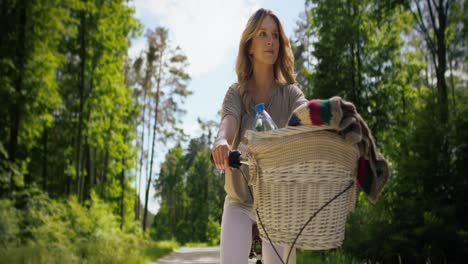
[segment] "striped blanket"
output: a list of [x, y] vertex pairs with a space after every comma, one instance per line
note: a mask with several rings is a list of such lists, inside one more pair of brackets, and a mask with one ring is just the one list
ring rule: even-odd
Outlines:
[[389, 176], [388, 163], [377, 150], [375, 144], [371, 131], [352, 103], [346, 101], [339, 97], [333, 97], [327, 100], [322, 100], [314, 99], [298, 107], [291, 116], [288, 122], [288, 126], [310, 125], [321, 126], [326, 129], [335, 130], [345, 138], [347, 142], [358, 144], [360, 152], [360, 157], [358, 161], [357, 178], [357, 182], [368, 198], [372, 203], [376, 202]]

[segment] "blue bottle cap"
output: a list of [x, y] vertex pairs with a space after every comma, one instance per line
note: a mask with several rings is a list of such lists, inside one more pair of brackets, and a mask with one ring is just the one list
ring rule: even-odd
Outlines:
[[255, 108], [256, 113], [262, 112], [264, 109], [264, 103], [260, 103], [256, 105]]

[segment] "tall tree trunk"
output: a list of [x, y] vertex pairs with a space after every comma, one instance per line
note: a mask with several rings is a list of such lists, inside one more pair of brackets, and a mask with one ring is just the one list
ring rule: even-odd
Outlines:
[[87, 190], [87, 195], [86, 199], [89, 199], [91, 190], [94, 189], [95, 185], [95, 167], [96, 167], [92, 162], [95, 158], [95, 156], [93, 156], [93, 152], [91, 146], [90, 147], [88, 143], [87, 155], [89, 158], [90, 163], [85, 166], [87, 166], [87, 170], [89, 170], [89, 174], [88, 176], [89, 178]]
[[[71, 193], [72, 185], [71, 187], [72, 183], [72, 175], [69, 173], [67, 173], [66, 176], [66, 196], [69, 197], [70, 197]], [[71, 163], [72, 163], [72, 161], [68, 161]]]
[[[124, 206], [125, 194], [125, 169], [122, 169], [121, 174], [121, 191], [120, 210], [121, 221], [120, 224], [120, 229], [122, 230], [124, 223], [125, 210]], [[125, 158], [122, 158], [122, 164], [125, 164]]]
[[110, 119], [110, 124], [108, 129], [106, 133], [105, 152], [105, 157], [103, 173], [103, 185], [102, 187], [104, 191], [105, 185], [106, 180], [107, 182], [107, 178], [109, 159], [109, 149], [110, 143], [112, 139], [112, 133], [114, 114], [111, 114]]
[[[356, 71], [357, 77], [357, 87], [360, 95], [360, 92], [363, 87], [363, 82], [362, 78], [363, 74], [362, 72], [361, 43], [361, 13], [360, 4], [359, 0], [355, 6], [356, 10], [357, 8], [356, 14], [358, 17], [358, 21], [356, 27], [357, 34], [356, 37], [355, 41], [356, 45], [356, 57], [357, 67]], [[362, 98], [358, 95], [359, 101], [355, 102], [358, 103], [357, 108], [359, 112], [363, 112], [364, 111], [364, 107]], [[364, 88], [366, 97], [368, 97], [368, 91]]]
[[85, 97], [85, 68], [87, 56], [86, 55], [86, 44], [85, 35], [86, 33], [85, 28], [86, 20], [84, 11], [82, 11], [80, 15], [80, 65], [79, 90], [79, 111], [78, 116], [79, 116], [77, 136], [76, 153], [76, 164], [75, 168], [76, 170], [77, 190], [77, 194], [80, 202], [81, 198], [80, 196], [81, 192], [80, 188], [81, 186], [80, 181], [81, 183], [81, 147], [83, 124], [83, 113]]
[[[148, 126], [147, 128], [149, 133], [148, 134], [148, 140], [147, 144], [148, 144], [146, 155], [147, 158], [146, 163], [146, 167], [145, 171], [147, 175], [150, 169], [150, 161], [148, 158], [153, 156], [153, 151], [151, 147], [152, 141], [150, 140], [153, 134], [152, 135], [151, 123], [151, 119], [152, 115], [151, 110], [151, 100], [152, 99], [148, 98], [148, 104], [149, 108], [148, 115]], [[147, 183], [148, 179], [148, 176], [145, 176], [144, 179]], [[145, 190], [145, 202], [146, 200], [146, 188]], [[145, 210], [144, 205], [142, 205], [144, 212]], [[143, 211], [143, 217], [144, 215], [145, 211], [144, 213]]]
[[[445, 78], [445, 73], [447, 69], [447, 60], [446, 33], [448, 14], [450, 7], [451, 0], [426, 0], [427, 12], [425, 15], [419, 1], [414, 1], [414, 5], [417, 9], [417, 13], [413, 11], [413, 14], [417, 20], [419, 28], [423, 34], [427, 45], [428, 50], [432, 59], [432, 63], [436, 74], [436, 96], [432, 96], [436, 98], [436, 109], [438, 117], [438, 128], [435, 135], [441, 140], [438, 143], [435, 157], [436, 173], [439, 181], [450, 182], [451, 170], [449, 163], [450, 158], [449, 143], [447, 136], [450, 128], [448, 127], [449, 115], [447, 91], [447, 84]], [[428, 14], [429, 22], [426, 23], [426, 18]]]
[[[447, 85], [445, 78], [445, 73], [447, 68], [446, 53], [446, 38], [445, 33], [447, 24], [447, 20], [448, 10], [444, 10], [444, 0], [439, 0], [439, 6], [436, 7], [438, 15], [439, 27], [436, 31], [437, 39], [437, 58], [438, 64], [436, 68], [437, 84], [438, 95], [440, 108], [440, 117], [443, 125], [448, 123], [448, 116], [449, 112], [448, 108]], [[447, 4], [447, 8], [450, 1], [448, 0]], [[430, 0], [427, 1], [430, 3]]]
[[157, 88], [155, 102], [155, 114], [153, 128], [153, 134], [151, 152], [150, 164], [145, 196], [145, 204], [143, 222], [143, 230], [146, 231], [147, 218], [148, 204], [149, 193], [149, 189], [151, 185], [152, 173], [154, 157], [154, 149], [156, 138], [158, 115], [160, 97], [161, 79], [162, 70], [163, 62], [163, 53], [164, 51], [162, 47], [160, 50], [159, 63], [159, 67], [157, 81]]
[[[18, 45], [19, 47], [17, 50], [17, 62], [18, 72], [16, 78], [16, 82], [15, 89], [17, 98], [15, 99], [17, 100], [12, 106], [10, 112], [10, 136], [9, 140], [8, 149], [9, 160], [13, 163], [15, 162], [17, 157], [18, 137], [21, 119], [22, 118], [23, 98], [22, 93], [24, 89], [24, 71], [26, 60], [26, 37], [25, 39], [26, 31], [26, 17], [27, 1], [23, 0], [19, 4], [20, 13]], [[10, 195], [15, 188], [15, 182], [12, 174], [10, 174]]]
[[[18, 72], [16, 78], [16, 83], [15, 87], [17, 98], [10, 111], [10, 122], [11, 120], [10, 135], [8, 149], [9, 158], [11, 162], [15, 162], [16, 158], [18, 143], [18, 138], [20, 123], [22, 116], [22, 111], [24, 83], [24, 72], [26, 61], [26, 20], [27, 0], [21, 0], [19, 3], [19, 30], [17, 55], [17, 59], [16, 64], [18, 68]], [[11, 179], [11, 185], [13, 188], [13, 179]]]
[[453, 107], [452, 112], [453, 116], [456, 116], [456, 107], [455, 90], [455, 83], [453, 75], [453, 60], [452, 57], [449, 61], [450, 79], [450, 83], [452, 90], [452, 103]]
[[144, 145], [145, 125], [146, 105], [146, 101], [147, 93], [145, 87], [143, 87], [144, 99], [143, 97], [142, 125], [141, 142], [141, 146], [140, 159], [138, 176], [137, 183], [137, 196], [136, 203], [138, 203], [136, 207], [135, 218], [135, 220], [139, 220], [140, 210], [140, 203], [139, 199], [141, 188], [140, 186], [141, 182], [143, 164], [144, 156]]
[[[94, 187], [98, 187], [98, 181], [99, 177], [98, 172], [98, 163], [96, 162], [93, 167], [93, 183]], [[93, 148], [93, 159], [97, 161], [98, 159], [98, 155], [97, 148]]]
[[[146, 114], [147, 104], [149, 107], [149, 114], [150, 116], [151, 111], [151, 105], [146, 102], [148, 97], [148, 93], [150, 93], [152, 86], [151, 80], [153, 75], [154, 69], [154, 53], [153, 43], [149, 42], [148, 50], [146, 56], [146, 69], [145, 74], [142, 85], [143, 95], [144, 93], [143, 102], [142, 130], [141, 139], [141, 146], [140, 165], [138, 179], [138, 194], [137, 192], [138, 200], [138, 204], [137, 209], [136, 220], [139, 220], [140, 212], [141, 180], [143, 173], [143, 163], [146, 155], [146, 158], [148, 154], [147, 152], [145, 156], [145, 144], [144, 145], [145, 137], [145, 128]], [[147, 158], [146, 159], [146, 168], [145, 172], [148, 173], [148, 162]], [[148, 122], [148, 127], [148, 131], [150, 131], [150, 123], [152, 122]], [[151, 120], [149, 116], [148, 121]]]
[[106, 197], [105, 192], [105, 185], [107, 182], [107, 174], [109, 159], [109, 154], [108, 145], [106, 142], [106, 145], [104, 157], [104, 166], [102, 175], [101, 190], [101, 195], [104, 199]]
[[90, 196], [90, 192], [91, 184], [90, 186], [91, 168], [90, 145], [89, 144], [87, 136], [85, 140], [84, 151], [84, 165], [86, 173], [87, 174], [82, 174], [82, 181], [81, 194], [82, 202], [86, 201]]
[[[154, 74], [155, 66], [156, 54], [157, 48], [154, 46], [156, 45], [150, 37], [149, 39], [149, 45], [147, 54], [146, 59], [146, 64], [147, 64], [146, 68], [145, 77], [143, 83], [143, 87], [150, 96], [147, 97], [148, 102], [144, 101], [143, 103], [148, 106], [148, 128], [147, 126], [148, 132], [148, 145], [146, 155], [146, 166], [145, 173], [148, 174], [149, 168], [150, 163], [148, 159], [151, 149], [151, 156], [154, 149], [150, 148], [152, 143], [150, 139], [151, 139], [151, 100], [152, 78]], [[146, 176], [144, 181], [148, 181], [148, 177]], [[146, 195], [146, 190], [145, 193]]]
[[[145, 172], [146, 172], [146, 175], [144, 177], [144, 181], [147, 182], [148, 182], [148, 175], [150, 164], [149, 156], [152, 155], [151, 150], [151, 145], [152, 143], [150, 139], [152, 138], [152, 129], [151, 123], [152, 125], [151, 119], [152, 115], [151, 110], [150, 99], [148, 103], [149, 104], [150, 110], [149, 112], [148, 110], [148, 128], [147, 126], [148, 132], [148, 138], [147, 145], [148, 143], [146, 155], [147, 156]], [[142, 206], [143, 211], [142, 213], [144, 219], [145, 204], [140, 205]], [[145, 202], [146, 200], [146, 186], [145, 188]], [[142, 224], [144, 222], [143, 218], [142, 220]]]
[[86, 157], [84, 154], [86, 150], [87, 140], [87, 136], [85, 136], [84, 141], [85, 142], [84, 145], [82, 155], [81, 153], [81, 158], [80, 162], [82, 166], [81, 165], [81, 170], [80, 174], [81, 176], [78, 183], [79, 186], [78, 187], [79, 192], [78, 194], [79, 202], [83, 204], [84, 202], [84, 185], [86, 176], [84, 167], [86, 162]]
[[151, 154], [151, 145], [152, 143], [150, 139], [152, 138], [152, 124], [151, 119], [152, 115], [151, 111], [150, 98], [148, 103], [150, 108], [150, 111], [148, 111], [148, 127], [147, 125], [148, 133], [148, 138], [147, 145], [148, 143], [146, 154], [147, 159], [146, 160], [146, 167], [145, 169], [146, 175], [144, 178], [145, 181], [149, 180], [148, 179], [147, 175], [148, 175], [149, 168], [150, 162], [149, 163], [149, 158]]
[[[356, 76], [355, 55], [356, 51], [355, 44], [355, 39], [354, 32], [351, 32], [349, 38], [350, 36], [349, 49], [349, 55], [348, 53], [350, 65], [349, 66], [349, 75], [351, 88], [353, 97], [352, 101], [358, 106], [358, 93], [358, 88], [356, 84]], [[347, 17], [344, 19], [351, 20], [352, 20], [355, 14], [353, 5], [351, 2], [351, 0], [347, 0], [346, 3], [347, 13]], [[352, 22], [351, 28], [353, 26], [354, 26]]]
[[[307, 69], [311, 69], [312, 68], [310, 54], [311, 56], [310, 47], [311, 45], [309, 32], [310, 24], [310, 18], [309, 14], [307, 1], [304, 1], [304, 11], [306, 18], [306, 24], [305, 22], [306, 27], [304, 36], [306, 41], [305, 42], [305, 51], [306, 55]], [[312, 94], [312, 90], [313, 90], [309, 82], [309, 77], [304, 74], [304, 80], [306, 85], [305, 90], [305, 95], [309, 98]]]
[[[445, 33], [447, 25], [448, 13], [450, 6], [451, 0], [439, 0], [437, 5], [435, 0], [426, 0], [427, 8], [427, 12], [429, 13], [430, 23], [429, 21], [430, 26], [426, 25], [424, 13], [418, 0], [414, 2], [418, 12], [413, 12], [413, 14], [417, 20], [419, 27], [425, 38], [429, 52], [430, 52], [435, 69], [437, 82], [436, 84], [437, 90], [437, 101], [440, 123], [443, 125], [447, 125], [448, 121], [448, 110], [447, 87], [445, 77], [445, 73], [447, 68], [446, 53], [446, 38]], [[435, 38], [431, 35], [432, 30], [435, 34]]]
[[[90, 153], [89, 136], [86, 130], [84, 148], [82, 156], [83, 156], [83, 160], [82, 164], [84, 164], [84, 168], [82, 167], [80, 192], [81, 202], [83, 202], [89, 198], [90, 198], [91, 178], [91, 173], [92, 161]], [[90, 123], [92, 107], [91, 104], [92, 101], [88, 101], [88, 98], [92, 98], [94, 87], [93, 82], [91, 81], [87, 95], [85, 97], [85, 101], [88, 102], [88, 107], [85, 109], [83, 109], [83, 115], [85, 115], [86, 124]], [[100, 57], [95, 55], [93, 59], [91, 68], [90, 79], [92, 79], [94, 75], [94, 71], [97, 59]]]
[[47, 183], [48, 179], [47, 174], [47, 169], [48, 163], [47, 165], [48, 152], [47, 148], [48, 138], [48, 128], [44, 128], [43, 135], [43, 155], [42, 170], [43, 186], [43, 190], [46, 191], [47, 191]]

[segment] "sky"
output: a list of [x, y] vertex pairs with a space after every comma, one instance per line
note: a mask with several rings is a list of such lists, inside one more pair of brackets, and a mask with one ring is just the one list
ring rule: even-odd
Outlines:
[[[183, 130], [193, 139], [201, 134], [197, 121], [198, 116], [204, 120], [217, 120], [217, 115], [228, 87], [237, 80], [234, 69], [240, 37], [249, 17], [260, 7], [271, 9], [279, 18], [288, 36], [292, 38], [300, 14], [304, 9], [304, 0], [186, 0], [135, 0], [131, 4], [135, 9], [135, 16], [144, 25], [144, 33], [148, 29], [154, 29], [159, 26], [169, 29], [169, 40], [172, 47], [180, 46], [183, 51], [188, 58], [189, 64], [187, 71], [192, 78], [187, 88], [193, 92], [182, 107], [188, 112], [183, 118]], [[146, 42], [143, 36], [132, 40], [128, 55], [134, 58], [145, 48]], [[154, 190], [150, 188], [149, 210], [155, 214], [159, 208], [159, 204], [154, 198]], [[165, 154], [159, 151], [153, 171], [157, 172]], [[144, 181], [141, 186], [144, 191], [145, 185]], [[143, 191], [140, 200], [144, 201]]]

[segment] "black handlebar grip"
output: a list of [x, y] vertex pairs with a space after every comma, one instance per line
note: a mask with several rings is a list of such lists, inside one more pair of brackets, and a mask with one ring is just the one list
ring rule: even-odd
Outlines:
[[[229, 152], [228, 163], [231, 168], [240, 168], [242, 164], [241, 163], [241, 152], [238, 150], [233, 150]], [[211, 154], [210, 157], [212, 164], [215, 165], [213, 154]]]
[[229, 165], [230, 167], [239, 169], [240, 168], [242, 164], [241, 163], [241, 152], [238, 150], [234, 150], [229, 153]]

